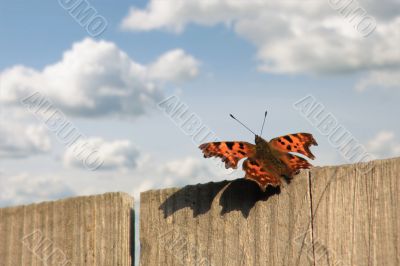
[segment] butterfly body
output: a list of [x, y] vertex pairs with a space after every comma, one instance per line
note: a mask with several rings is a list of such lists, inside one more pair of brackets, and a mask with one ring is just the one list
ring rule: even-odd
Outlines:
[[266, 160], [272, 161], [277, 164], [281, 164], [281, 160], [280, 162], [277, 158], [277, 155], [279, 155], [279, 152], [271, 147], [268, 142], [261, 137], [256, 135], [255, 139], [256, 147], [256, 157], [261, 159]]
[[205, 158], [214, 156], [222, 158], [226, 168], [237, 168], [238, 162], [242, 159], [247, 158], [243, 163], [242, 167], [246, 174], [245, 178], [256, 182], [264, 192], [268, 185], [277, 186], [281, 184], [282, 177], [291, 178], [298, 173], [300, 169], [307, 169], [312, 166], [308, 161], [303, 158], [291, 153], [299, 153], [308, 157], [314, 160], [314, 155], [310, 152], [309, 147], [317, 144], [312, 135], [308, 133], [296, 133], [283, 136], [268, 141], [257, 135], [255, 137], [255, 145], [247, 142], [237, 142], [233, 141], [205, 143], [199, 147], [203, 152]]

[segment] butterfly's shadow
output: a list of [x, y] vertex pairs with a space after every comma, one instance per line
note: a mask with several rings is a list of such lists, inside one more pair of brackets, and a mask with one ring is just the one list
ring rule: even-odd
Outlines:
[[187, 186], [180, 189], [167, 198], [160, 206], [160, 210], [162, 210], [165, 218], [169, 217], [179, 210], [186, 208], [190, 208], [193, 213], [193, 218], [209, 212], [214, 201], [219, 200], [219, 204], [222, 208], [220, 214], [223, 215], [233, 211], [240, 211], [245, 218], [247, 218], [251, 210], [258, 201], [265, 201], [272, 196], [280, 193], [280, 188], [268, 186], [265, 192], [262, 192], [259, 187], [255, 182], [241, 178], [231, 181], [224, 181], [220, 182], [194, 185]]

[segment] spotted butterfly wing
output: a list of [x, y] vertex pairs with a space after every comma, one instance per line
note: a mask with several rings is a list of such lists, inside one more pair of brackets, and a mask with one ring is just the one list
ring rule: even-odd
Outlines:
[[279, 158], [287, 167], [288, 171], [286, 172], [286, 176], [290, 178], [294, 175], [298, 174], [301, 168], [302, 169], [308, 169], [312, 167], [312, 164], [311, 164], [306, 160], [305, 159], [293, 154], [288, 153], [286, 154], [280, 154]]
[[313, 159], [316, 157], [311, 153], [310, 148], [311, 145], [318, 145], [312, 135], [308, 133], [296, 133], [278, 137], [270, 140], [269, 145], [274, 149], [279, 151], [280, 153], [279, 159], [285, 163], [288, 168], [289, 172], [286, 174], [290, 177], [298, 173], [300, 169], [309, 169], [312, 165], [308, 161], [301, 157], [289, 152], [299, 153]]
[[243, 169], [246, 173], [245, 178], [256, 182], [264, 192], [266, 189], [267, 185], [278, 186], [281, 184], [280, 178], [279, 174], [275, 173], [272, 168], [268, 167], [268, 162], [252, 158], [248, 158], [243, 163]]
[[311, 145], [318, 145], [314, 138], [313, 138], [312, 134], [306, 133], [294, 133], [296, 134], [291, 134], [283, 136], [278, 137], [270, 140], [269, 144], [274, 148], [282, 152], [294, 152], [302, 154], [310, 158], [310, 159], [314, 159], [315, 157], [309, 149]]
[[310, 149], [310, 145], [317, 145], [317, 143], [311, 134], [305, 133], [296, 133], [275, 138], [268, 142], [256, 135], [256, 145], [246, 142], [237, 142], [231, 141], [206, 143], [199, 146], [203, 153], [205, 158], [212, 157], [220, 157], [225, 164], [225, 168], [237, 168], [238, 162], [242, 159], [248, 157], [243, 163], [243, 169], [246, 173], [245, 178], [256, 182], [264, 192], [267, 185], [278, 186], [281, 184], [280, 176], [285, 176], [290, 178], [298, 173], [300, 169], [307, 169], [312, 166], [307, 160], [292, 153], [299, 153], [313, 159], [315, 158]]
[[215, 142], [205, 143], [199, 146], [203, 153], [205, 158], [216, 156], [222, 158], [222, 161], [225, 162], [225, 168], [232, 168], [236, 169], [239, 161], [244, 158], [254, 156], [255, 152], [255, 145], [247, 142], [240, 142], [227, 141], [223, 142]]

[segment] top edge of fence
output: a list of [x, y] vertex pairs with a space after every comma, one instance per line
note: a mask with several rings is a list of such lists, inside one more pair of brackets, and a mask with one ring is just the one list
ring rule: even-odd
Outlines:
[[349, 163], [345, 163], [337, 165], [329, 165], [315, 166], [310, 169], [310, 171], [318, 169], [327, 169], [344, 168], [348, 168], [360, 166], [365, 165], [378, 164], [383, 163], [387, 163], [396, 161], [400, 161], [400, 157], [391, 157], [389, 158], [377, 159], [365, 162]]
[[108, 193], [90, 195], [74, 196], [72, 196], [65, 198], [55, 200], [51, 200], [18, 205], [7, 206], [0, 208], [0, 209], [5, 210], [19, 208], [26, 208], [35, 206], [39, 206], [51, 204], [58, 204], [67, 202], [80, 201], [84, 199], [96, 199], [100, 198], [111, 197], [116, 198], [116, 197], [120, 198], [125, 202], [127, 202], [133, 206], [134, 200], [133, 196], [127, 193], [123, 192], [106, 192]]
[[226, 180], [212, 181], [204, 183], [189, 184], [181, 186], [169, 187], [164, 188], [152, 189], [140, 192], [140, 197], [142, 197], [152, 193], [161, 191], [166, 192], [171, 191], [169, 192], [174, 192], [183, 188], [195, 188], [199, 186], [210, 186], [226, 183], [226, 185], [235, 180], [237, 180], [238, 179], [233, 179], [231, 180]]

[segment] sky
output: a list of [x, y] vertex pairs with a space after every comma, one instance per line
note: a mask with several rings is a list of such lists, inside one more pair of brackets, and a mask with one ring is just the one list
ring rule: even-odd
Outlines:
[[[0, 7], [0, 207], [113, 191], [123, 191], [133, 195], [138, 203], [140, 191], [240, 178], [244, 175], [240, 168], [233, 173], [211, 159], [204, 159], [198, 147], [201, 143], [193, 138], [182, 121], [174, 120], [162, 102], [186, 106], [185, 118], [191, 117], [198, 122], [194, 126], [206, 128], [220, 140], [254, 141], [255, 136], [228, 117], [231, 112], [258, 133], [266, 109], [268, 114], [263, 136], [268, 139], [291, 133], [308, 132], [313, 134], [320, 146], [311, 148], [316, 156], [314, 166], [335, 165], [358, 162], [348, 156], [333, 142], [328, 131], [340, 126], [370, 158], [390, 158], [400, 155], [400, 127], [398, 122], [400, 87], [400, 4], [399, 0], [369, 1], [329, 0], [323, 1], [215, 0], [85, 1], [81, 0], [37, 1], [2, 1]], [[78, 143], [90, 146], [103, 164], [92, 170], [77, 155], [75, 145], [67, 145], [60, 133], [61, 123], [68, 123], [81, 137]], [[49, 113], [37, 110], [29, 100], [32, 95], [46, 101], [59, 120], [49, 121]], [[305, 102], [320, 108], [319, 117], [306, 110]], [[321, 123], [329, 115], [332, 125]]]

